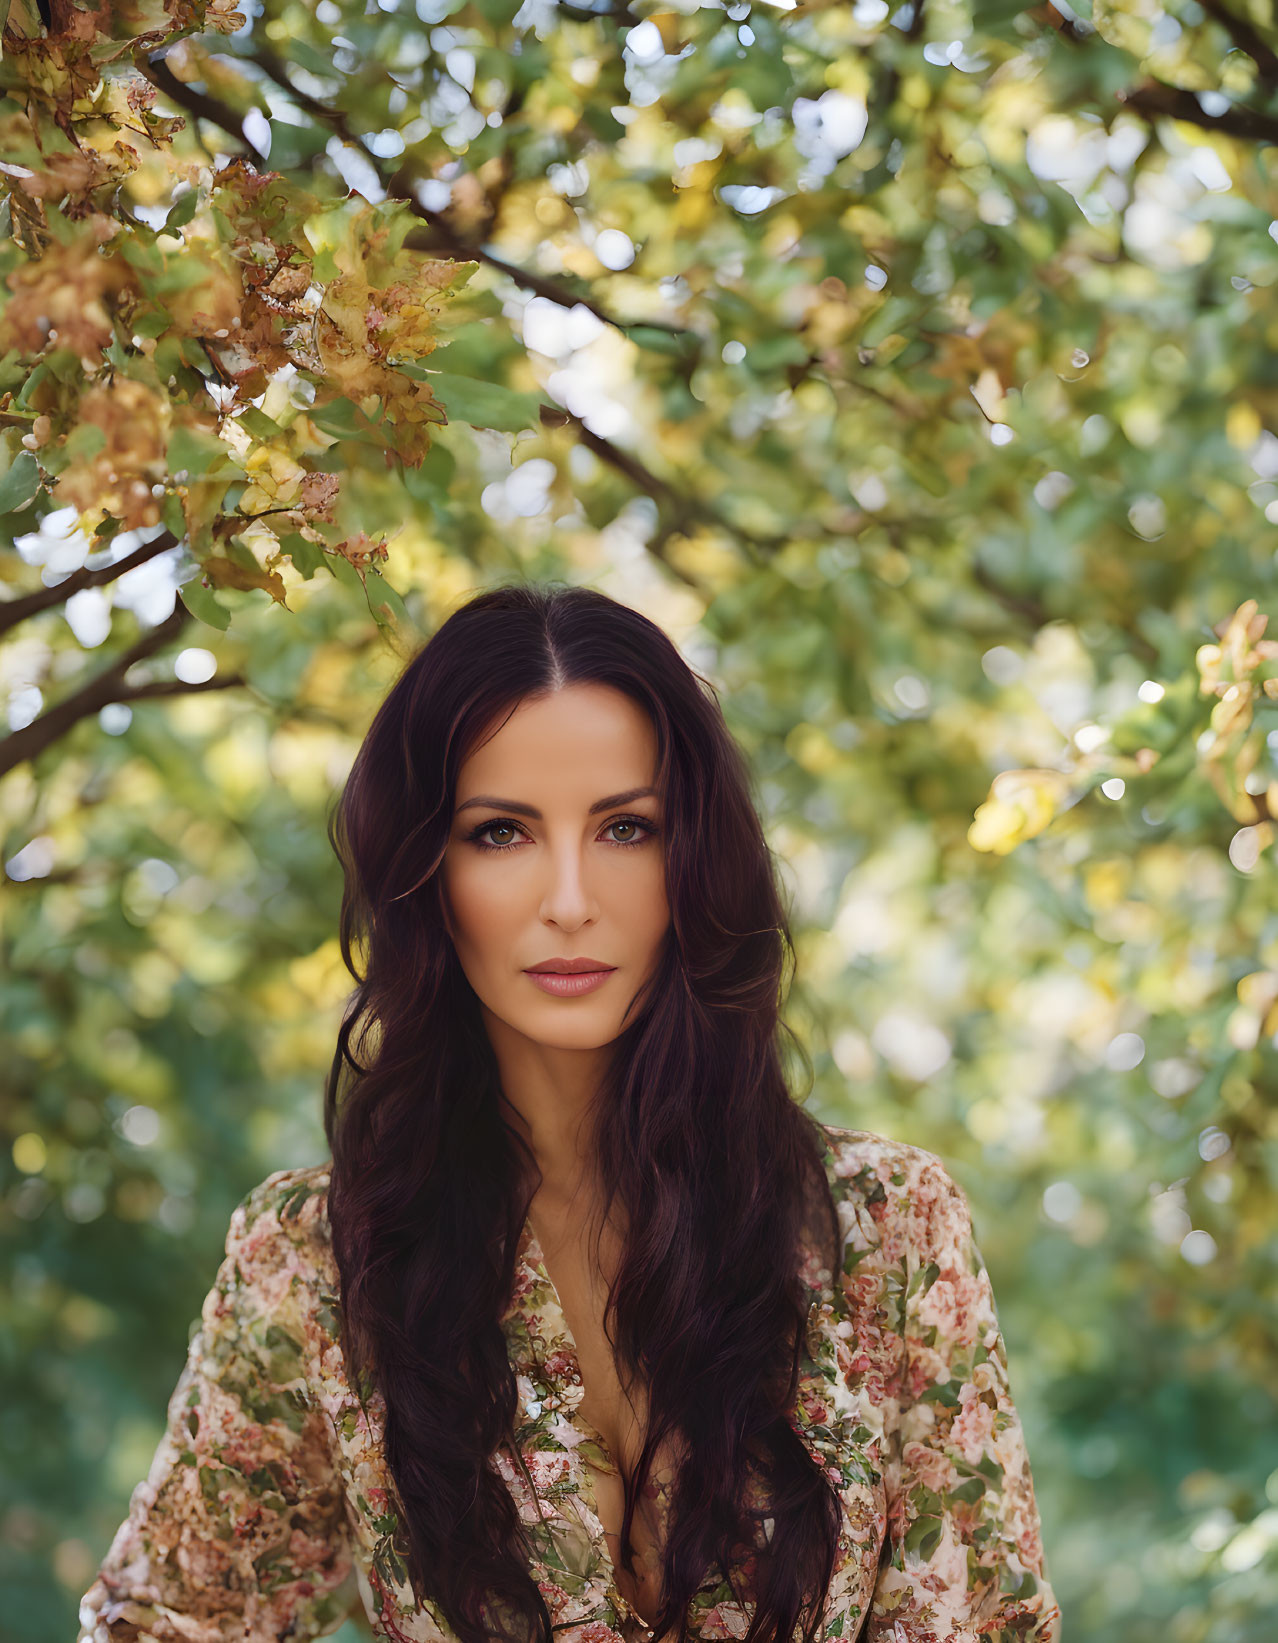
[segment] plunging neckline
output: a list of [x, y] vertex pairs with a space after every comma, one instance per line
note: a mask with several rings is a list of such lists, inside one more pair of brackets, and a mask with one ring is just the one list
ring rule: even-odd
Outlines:
[[[608, 1463], [601, 1469], [622, 1476], [620, 1467], [605, 1437], [581, 1409], [584, 1388], [579, 1350], [555, 1283], [548, 1270], [543, 1249], [530, 1217], [526, 1217], [521, 1242], [523, 1260], [537, 1271], [544, 1281], [549, 1303], [554, 1308], [553, 1330], [577, 1365], [576, 1397], [564, 1400], [564, 1416], [568, 1422], [582, 1428]], [[656, 1631], [617, 1587], [615, 1563], [601, 1516], [592, 1471], [593, 1463], [583, 1455], [579, 1463], [582, 1483], [589, 1509], [599, 1525], [607, 1595], [619, 1615], [632, 1617], [650, 1640], [656, 1638]]]

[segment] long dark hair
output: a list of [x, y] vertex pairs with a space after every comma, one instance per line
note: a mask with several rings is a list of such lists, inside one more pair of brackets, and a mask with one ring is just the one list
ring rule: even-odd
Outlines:
[[[652, 620], [597, 591], [581, 587], [512, 585], [485, 590], [455, 611], [410, 661], [376, 713], [328, 826], [346, 877], [340, 919], [342, 954], [356, 982], [326, 1084], [324, 1121], [333, 1157], [329, 1204], [348, 1372], [384, 1397], [386, 1460], [403, 1508], [408, 1573], [417, 1599], [432, 1598], [463, 1643], [500, 1636], [551, 1643], [551, 1616], [528, 1566], [532, 1553], [513, 1498], [489, 1457], [513, 1439], [518, 1394], [500, 1321], [512, 1293], [519, 1238], [538, 1181], [530, 1150], [502, 1118], [496, 1058], [444, 924], [438, 872], [450, 832], [457, 774], [470, 749], [522, 701], [577, 682], [613, 686], [644, 708], [656, 732], [670, 924], [649, 993], [623, 1034], [591, 1110], [595, 1165], [607, 1208], [619, 1198], [629, 1229], [605, 1315], [624, 1385], [640, 1374], [650, 1396], [646, 1443], [625, 1491], [621, 1567], [633, 1571], [632, 1516], [656, 1452], [669, 1435], [683, 1454], [671, 1499], [658, 1636], [686, 1637], [687, 1606], [713, 1567], [755, 1610], [746, 1643], [813, 1643], [838, 1551], [839, 1500], [791, 1422], [810, 1296], [798, 1268], [818, 1224], [823, 1267], [837, 1271], [838, 1221], [822, 1165], [821, 1126], [788, 1093], [779, 1047], [781, 995], [793, 949], [771, 853], [752, 799], [748, 766], [724, 722], [715, 691]], [[744, 1502], [753, 1464], [769, 1486], [770, 1539]], [[752, 1593], [739, 1593], [733, 1555], [754, 1549]]]

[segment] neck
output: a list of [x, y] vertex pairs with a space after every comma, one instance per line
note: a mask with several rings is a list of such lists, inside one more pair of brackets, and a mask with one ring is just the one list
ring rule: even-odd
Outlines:
[[608, 1064], [609, 1046], [581, 1048], [548, 1045], [527, 1038], [485, 1011], [486, 1023], [498, 1066], [501, 1093], [500, 1110], [504, 1121], [529, 1147], [541, 1178], [536, 1197], [548, 1203], [568, 1203], [593, 1180], [592, 1107]]

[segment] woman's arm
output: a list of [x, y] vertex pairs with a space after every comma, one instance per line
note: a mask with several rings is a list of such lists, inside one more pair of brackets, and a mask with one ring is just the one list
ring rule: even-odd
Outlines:
[[867, 1643], [1002, 1643], [1059, 1643], [1061, 1614], [1045, 1569], [1040, 1523], [1022, 1427], [1009, 1390], [1007, 1362], [990, 1280], [974, 1238], [968, 1201], [938, 1157], [914, 1147], [902, 1195], [911, 1208], [906, 1242], [908, 1279], [904, 1317], [905, 1363], [898, 1424], [886, 1477], [889, 1524], [865, 1633]]
[[335, 1438], [325, 1415], [310, 1401], [304, 1371], [309, 1295], [304, 1238], [280, 1220], [281, 1191], [270, 1191], [274, 1176], [243, 1200], [232, 1215], [224, 1259], [202, 1309], [202, 1322], [168, 1405], [166, 1429], [146, 1479], [134, 1489], [128, 1513], [80, 1606], [78, 1643], [155, 1643], [180, 1638], [186, 1643], [271, 1643], [315, 1638], [337, 1629], [358, 1597], [341, 1483], [334, 1466]]

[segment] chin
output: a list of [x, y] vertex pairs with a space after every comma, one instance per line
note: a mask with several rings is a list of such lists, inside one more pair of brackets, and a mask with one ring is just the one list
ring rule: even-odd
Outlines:
[[620, 1032], [619, 1026], [611, 1022], [582, 1021], [571, 1027], [564, 1024], [548, 1027], [544, 1021], [530, 1024], [525, 1030], [526, 1036], [548, 1048], [559, 1049], [593, 1049], [600, 1048], [616, 1039]]

